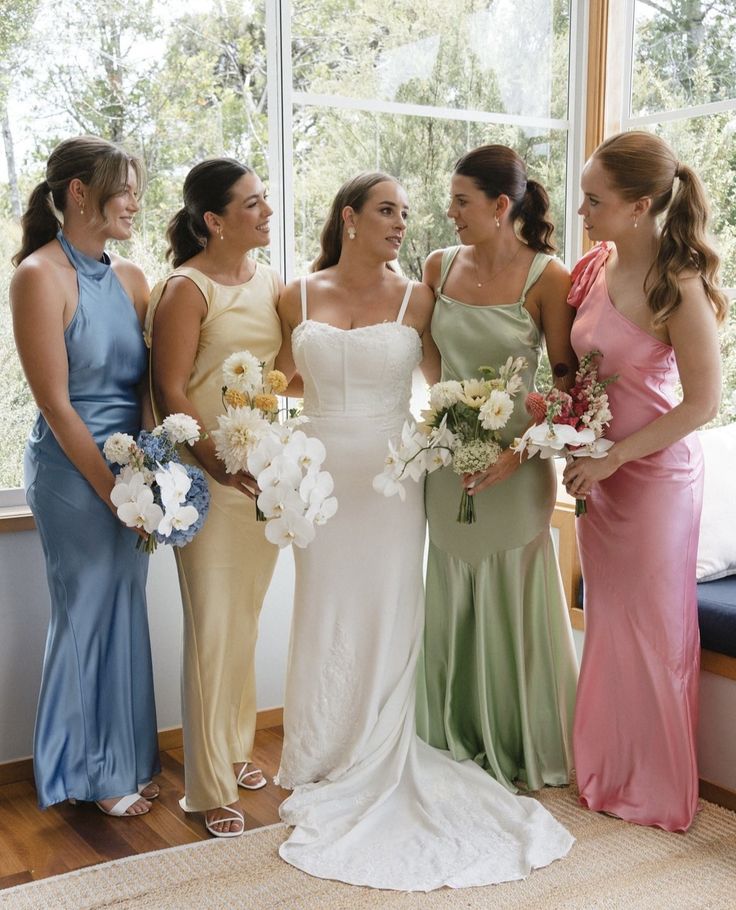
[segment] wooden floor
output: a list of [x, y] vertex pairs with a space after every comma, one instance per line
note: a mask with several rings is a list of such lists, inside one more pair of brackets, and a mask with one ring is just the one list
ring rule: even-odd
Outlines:
[[[200, 815], [185, 815], [177, 804], [184, 790], [183, 752], [180, 748], [161, 753], [162, 773], [157, 779], [162, 791], [149, 813], [137, 818], [111, 818], [103, 815], [94, 804], [71, 805], [63, 803], [43, 811], [37, 807], [35, 790], [30, 780], [0, 786], [0, 889], [114, 859], [194, 842], [208, 837]], [[247, 830], [278, 822], [278, 806], [289, 793], [270, 783], [279, 766], [283, 734], [283, 727], [273, 727], [256, 732], [254, 764], [261, 768], [269, 781], [268, 786], [258, 791], [240, 790], [240, 806], [245, 812]]]

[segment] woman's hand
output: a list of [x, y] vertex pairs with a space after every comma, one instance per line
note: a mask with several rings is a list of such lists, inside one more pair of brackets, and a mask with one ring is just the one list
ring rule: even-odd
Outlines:
[[463, 485], [468, 495], [474, 495], [481, 492], [489, 487], [505, 480], [518, 470], [522, 459], [508, 447], [502, 452], [497, 461], [484, 471], [463, 475]]
[[563, 476], [563, 482], [569, 495], [573, 497], [582, 499], [591, 492], [593, 484], [604, 480], [613, 474], [619, 466], [610, 449], [605, 456], [599, 458], [585, 457], [569, 457]]
[[223, 485], [232, 487], [245, 495], [250, 499], [254, 501], [256, 500], [261, 491], [255, 478], [249, 473], [244, 471], [233, 474], [226, 472], [223, 464], [221, 470], [216, 474], [212, 475], [217, 482]]

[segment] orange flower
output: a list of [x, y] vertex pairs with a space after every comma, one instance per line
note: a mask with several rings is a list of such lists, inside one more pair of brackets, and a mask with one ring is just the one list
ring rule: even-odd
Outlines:
[[224, 394], [225, 403], [229, 406], [234, 408], [248, 406], [248, 399], [246, 395], [236, 389], [231, 388], [227, 388]]
[[267, 413], [278, 411], [278, 401], [275, 395], [264, 393], [254, 395], [253, 402], [253, 407]]

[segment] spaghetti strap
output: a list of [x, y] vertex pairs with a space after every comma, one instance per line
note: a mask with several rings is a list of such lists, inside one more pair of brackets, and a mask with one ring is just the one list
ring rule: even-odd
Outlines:
[[441, 295], [451, 266], [460, 248], [459, 246], [444, 249], [442, 255], [440, 281], [436, 291], [436, 296]]
[[532, 261], [521, 295], [519, 302], [524, 304], [527, 293], [540, 277], [549, 262], [553, 257], [548, 254], [538, 252]]
[[404, 295], [396, 321], [397, 323], [401, 324], [403, 320], [409, 301], [414, 282], [410, 280], [407, 283], [406, 289]]
[[300, 283], [301, 293], [301, 298], [302, 320], [303, 322], [307, 320], [307, 280], [306, 276], [302, 276]]

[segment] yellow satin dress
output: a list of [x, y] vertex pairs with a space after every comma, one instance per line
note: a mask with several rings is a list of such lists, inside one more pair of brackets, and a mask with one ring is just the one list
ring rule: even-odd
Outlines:
[[[232, 764], [251, 760], [255, 732], [256, 708], [254, 657], [260, 609], [276, 563], [277, 548], [265, 539], [264, 524], [256, 521], [254, 503], [234, 488], [221, 485], [206, 473], [211, 495], [210, 509], [201, 532], [184, 548], [175, 548], [184, 614], [182, 689], [186, 806], [189, 811], [203, 811], [234, 803], [239, 796]], [[187, 276], [199, 289], [208, 305], [186, 394], [201, 416], [206, 432], [216, 428], [218, 415], [224, 413], [222, 365], [225, 358], [236, 351], [249, 350], [270, 369], [282, 342], [276, 307], [280, 285], [275, 271], [257, 262], [255, 274], [246, 284], [234, 286], [219, 285], [194, 268], [181, 266], [154, 287], [146, 320], [146, 342], [155, 349], [154, 314], [168, 280], [176, 276]], [[198, 464], [190, 453], [182, 453], [183, 459]], [[163, 417], [154, 399], [156, 421]]]

